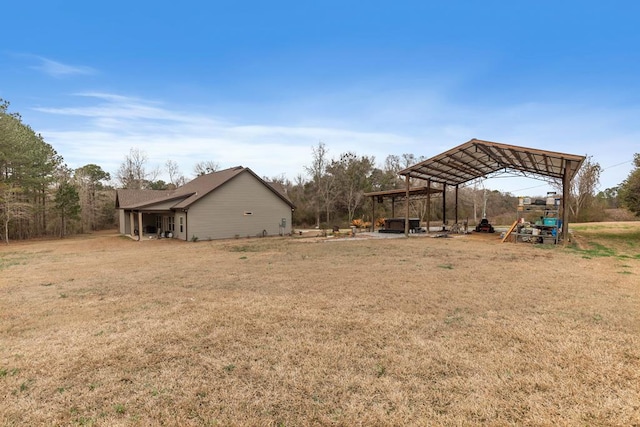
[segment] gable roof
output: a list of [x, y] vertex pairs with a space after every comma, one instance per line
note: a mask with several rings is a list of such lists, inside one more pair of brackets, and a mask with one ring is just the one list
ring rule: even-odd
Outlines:
[[157, 199], [163, 199], [169, 196], [173, 193], [173, 190], [151, 190], [129, 189], [118, 189], [116, 192], [116, 208], [130, 208], [145, 204]]
[[175, 190], [175, 195], [180, 195], [185, 196], [183, 200], [174, 205], [174, 208], [187, 208], [192, 204], [224, 184], [247, 169], [240, 166], [231, 168], [199, 176], [180, 187]]
[[[295, 207], [285, 194], [280, 192], [263, 180], [248, 168], [239, 166], [199, 176], [182, 186], [170, 191], [142, 190], [117, 190], [116, 208], [139, 209], [155, 204], [174, 200], [177, 202], [171, 207], [174, 209], [186, 209], [201, 198], [214, 191], [237, 176], [244, 172], [248, 172], [286, 203], [293, 208]], [[124, 198], [128, 204], [123, 204], [122, 200], [117, 197], [123, 192]]]
[[509, 171], [515, 172], [525, 176], [538, 176], [562, 179], [566, 171], [570, 180], [575, 176], [586, 156], [583, 156], [537, 149], [475, 139], [472, 139], [466, 143], [398, 172], [402, 175], [450, 185], [459, 185], [480, 177], [497, 175]]

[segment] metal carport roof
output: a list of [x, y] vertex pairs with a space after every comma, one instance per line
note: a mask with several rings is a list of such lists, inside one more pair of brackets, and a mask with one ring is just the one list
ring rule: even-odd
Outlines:
[[417, 178], [443, 184], [456, 186], [481, 177], [489, 177], [505, 173], [514, 172], [520, 175], [529, 177], [548, 178], [571, 181], [584, 160], [584, 156], [531, 148], [475, 139], [400, 171], [399, 175]]
[[[569, 189], [572, 180], [585, 160], [584, 156], [531, 148], [475, 139], [467, 142], [440, 154], [402, 170], [398, 174], [405, 176], [408, 190], [410, 177], [425, 180], [430, 184], [434, 182], [445, 186], [450, 185], [456, 187], [456, 222], [458, 221], [457, 214], [457, 190], [460, 185], [482, 177], [490, 177], [510, 172], [525, 176], [553, 180], [562, 187], [563, 202], [569, 199]], [[562, 230], [563, 240], [567, 243], [568, 233], [568, 213], [564, 202], [562, 203], [561, 214], [563, 226]], [[408, 235], [408, 219], [409, 205], [407, 201], [406, 207], [405, 234]], [[446, 191], [443, 191], [443, 224], [445, 221], [446, 206], [445, 199]]]

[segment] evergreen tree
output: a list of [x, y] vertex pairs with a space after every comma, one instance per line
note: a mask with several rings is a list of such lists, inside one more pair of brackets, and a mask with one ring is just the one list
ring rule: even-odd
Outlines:
[[88, 164], [75, 170], [74, 175], [73, 182], [76, 186], [80, 197], [81, 211], [81, 225], [82, 231], [93, 231], [102, 228], [103, 224], [99, 221], [99, 217], [103, 209], [103, 203], [113, 203], [112, 199], [105, 200], [104, 193], [105, 186], [104, 182], [110, 180], [110, 174], [106, 172], [99, 166], [95, 164]]
[[640, 153], [636, 153], [634, 156], [634, 168], [630, 173], [626, 180], [621, 184], [618, 196], [625, 207], [638, 216], [640, 216]]
[[47, 223], [46, 213], [49, 196], [49, 189], [52, 182], [56, 168], [61, 164], [61, 158], [50, 145], [45, 142], [41, 135], [37, 134], [27, 125], [23, 123], [19, 114], [8, 112], [9, 103], [0, 99], [0, 216], [5, 226], [5, 240], [11, 238], [28, 238], [35, 235], [40, 235], [46, 233]]
[[63, 181], [58, 188], [55, 195], [55, 208], [59, 215], [60, 219], [60, 237], [63, 238], [66, 234], [68, 221], [80, 219], [79, 215], [81, 210], [80, 205], [80, 198], [77, 190], [69, 181]]

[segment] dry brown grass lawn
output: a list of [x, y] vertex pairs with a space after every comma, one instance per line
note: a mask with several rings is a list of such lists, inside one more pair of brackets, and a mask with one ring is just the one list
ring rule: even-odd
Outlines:
[[166, 240], [137, 242], [108, 233], [59, 241], [16, 243], [0, 249], [0, 425], [207, 425], [638, 425], [640, 421], [640, 258], [589, 256], [569, 248], [500, 243], [497, 235], [449, 238], [351, 239], [324, 242], [313, 239], [277, 238], [188, 243]]

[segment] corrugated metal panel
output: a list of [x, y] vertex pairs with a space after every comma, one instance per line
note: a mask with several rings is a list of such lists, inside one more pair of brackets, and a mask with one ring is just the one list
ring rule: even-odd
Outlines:
[[473, 139], [461, 145], [403, 170], [398, 174], [450, 185], [459, 185], [477, 178], [491, 176], [506, 172], [515, 172], [524, 176], [533, 176], [554, 179], [562, 179], [566, 171], [571, 180], [586, 157], [577, 155], [517, 146], [482, 140]]

